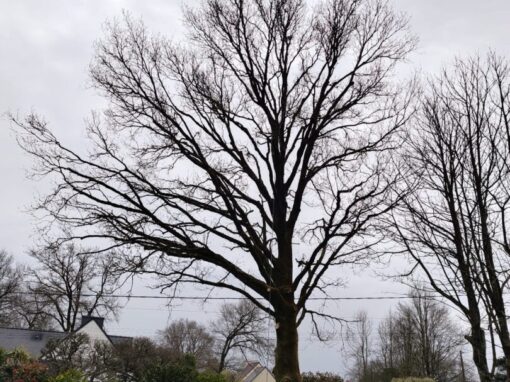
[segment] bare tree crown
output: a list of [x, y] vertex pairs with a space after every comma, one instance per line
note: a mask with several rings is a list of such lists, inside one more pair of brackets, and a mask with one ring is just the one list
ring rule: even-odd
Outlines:
[[75, 228], [75, 236], [112, 239], [113, 245], [144, 250], [126, 258], [131, 271], [153, 273], [162, 276], [166, 287], [188, 282], [226, 288], [240, 293], [271, 314], [274, 310], [259, 302], [260, 296], [277, 304], [297, 292], [296, 305], [301, 320], [308, 311], [305, 303], [313, 291], [329, 286], [324, 276], [331, 266], [357, 261], [377, 243], [371, 231], [376, 218], [390, 209], [394, 178], [382, 169], [389, 164], [388, 153], [397, 143], [395, 132], [408, 120], [408, 97], [391, 80], [392, 69], [414, 48], [414, 39], [408, 35], [406, 18], [396, 14], [382, 1], [360, 0], [327, 1], [311, 9], [301, 0], [207, 0], [200, 9], [185, 11], [190, 43], [185, 47], [160, 37], [151, 37], [141, 23], [129, 19], [110, 25], [107, 38], [99, 43], [91, 71], [93, 82], [111, 101], [104, 120], [94, 117], [88, 127], [95, 152], [85, 156], [62, 145], [41, 119], [34, 115], [19, 123], [24, 129], [20, 140], [23, 147], [39, 159], [41, 173], [57, 174], [60, 184], [41, 204], [58, 221]]

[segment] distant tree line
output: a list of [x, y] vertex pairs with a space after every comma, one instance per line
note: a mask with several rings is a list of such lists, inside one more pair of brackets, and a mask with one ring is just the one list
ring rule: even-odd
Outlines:
[[347, 349], [348, 357], [351, 361], [350, 372], [352, 379], [359, 382], [390, 382], [394, 378], [418, 377], [423, 378], [430, 378], [437, 382], [460, 381], [468, 381], [473, 380], [470, 371], [461, 358], [461, 352], [465, 341], [461, 328], [455, 323], [450, 315], [450, 310], [443, 304], [432, 299], [429, 294], [411, 294], [409, 303], [399, 303], [395, 311], [390, 312], [375, 328], [365, 312], [361, 312], [357, 315], [355, 326], [350, 334]]

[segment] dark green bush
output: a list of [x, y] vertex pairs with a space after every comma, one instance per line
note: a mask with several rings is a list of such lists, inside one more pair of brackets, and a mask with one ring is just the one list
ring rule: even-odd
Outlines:
[[207, 371], [205, 372], [199, 373], [196, 379], [196, 382], [227, 382], [227, 380], [223, 374], [219, 374], [215, 372]]
[[145, 382], [166, 382], [170, 381], [175, 382], [195, 382], [198, 375], [193, 357], [185, 356], [181, 361], [169, 362], [166, 363], [153, 365], [147, 368], [143, 374], [142, 381]]
[[61, 373], [56, 376], [49, 379], [48, 382], [87, 382], [87, 380], [84, 375], [80, 370], [74, 369], [70, 369]]

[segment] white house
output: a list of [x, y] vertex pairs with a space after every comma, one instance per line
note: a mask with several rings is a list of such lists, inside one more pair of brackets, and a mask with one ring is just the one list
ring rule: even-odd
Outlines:
[[240, 373], [237, 379], [237, 382], [276, 382], [275, 378], [269, 369], [257, 362], [248, 362], [246, 366]]

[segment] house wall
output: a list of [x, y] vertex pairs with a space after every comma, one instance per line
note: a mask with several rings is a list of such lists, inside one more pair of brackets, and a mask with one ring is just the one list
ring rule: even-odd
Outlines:
[[80, 328], [77, 332], [78, 333], [82, 333], [87, 335], [90, 339], [92, 343], [96, 342], [97, 341], [104, 341], [109, 342], [109, 338], [106, 336], [104, 332], [98, 325], [95, 321], [89, 321], [86, 325]]
[[275, 379], [271, 373], [266, 369], [265, 369], [251, 382], [275, 382]]

